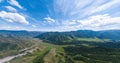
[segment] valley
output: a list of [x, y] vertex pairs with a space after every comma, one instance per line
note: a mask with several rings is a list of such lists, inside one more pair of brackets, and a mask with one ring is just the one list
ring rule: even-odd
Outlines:
[[[91, 36], [87, 36], [89, 35], [87, 34], [92, 32], [88, 32], [84, 31], [84, 35], [81, 34], [81, 31], [75, 31], [73, 32], [48, 32], [37, 34], [36, 36], [32, 36], [28, 35], [29, 36], [23, 36], [27, 34], [26, 33], [22, 36], [17, 35], [12, 33], [8, 34], [1, 34], [0, 37], [0, 53], [1, 60], [0, 58], [1, 63], [9, 62], [10, 63], [119, 63], [120, 57], [120, 47], [119, 36], [118, 38], [114, 38], [108, 37], [105, 38], [105, 36], [101, 37], [96, 36], [96, 34], [92, 36], [90, 33]], [[112, 36], [115, 37], [115, 35]], [[107, 34], [106, 32], [105, 34]], [[6, 59], [7, 57], [7, 61]], [[83, 31], [82, 32], [83, 34]], [[92, 33], [93, 35], [93, 32]]]
[[120, 63], [120, 0], [0, 0], [0, 63]]

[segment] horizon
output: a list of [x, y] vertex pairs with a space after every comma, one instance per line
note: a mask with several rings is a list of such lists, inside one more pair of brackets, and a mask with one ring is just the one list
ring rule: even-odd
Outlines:
[[120, 30], [115, 30], [117, 29], [113, 30], [96, 30], [98, 31], [94, 30], [78, 30], [66, 31], [37, 31], [39, 30], [35, 31], [25, 30], [0, 30], [1, 31], [9, 31], [7, 32], [12, 31], [18, 32], [16, 31], [21, 32], [21, 31], [30, 32], [68, 32], [81, 31], [92, 31], [96, 32], [103, 31], [120, 31]]
[[70, 1], [66, 0], [33, 0], [0, 0], [0, 30], [20, 30], [33, 31], [37, 31], [54, 32], [62, 32], [69, 31], [86, 30], [100, 31], [107, 30], [120, 30], [120, 0], [95, 0], [97, 1], [91, 0], [68, 0]]

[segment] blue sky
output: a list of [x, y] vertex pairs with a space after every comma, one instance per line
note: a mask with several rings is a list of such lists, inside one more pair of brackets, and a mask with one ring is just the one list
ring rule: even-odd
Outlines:
[[39, 31], [63, 31], [80, 30], [111, 30], [115, 29], [119, 30], [120, 28], [120, 0], [0, 0], [0, 29], [3, 30], [22, 30]]

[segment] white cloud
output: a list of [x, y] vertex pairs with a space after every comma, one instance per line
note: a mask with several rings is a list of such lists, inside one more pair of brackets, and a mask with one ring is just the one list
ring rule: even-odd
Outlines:
[[83, 29], [98, 30], [116, 29], [120, 29], [119, 26], [120, 28], [120, 17], [115, 17], [118, 16], [119, 16], [119, 12], [120, 8], [119, 10], [120, 4], [120, 0], [68, 0], [70, 1], [64, 0], [55, 0], [54, 3], [54, 9], [55, 13], [59, 18], [60, 16], [60, 20], [57, 21], [61, 21], [60, 23], [62, 24], [56, 28], [58, 28], [64, 30], [74, 30]]
[[112, 17], [107, 14], [103, 14], [105, 15], [100, 15], [92, 16], [87, 19], [83, 20], [79, 20], [76, 22], [78, 22], [81, 24], [77, 27], [81, 27], [85, 29], [99, 30], [115, 29], [120, 29], [119, 26], [120, 28], [120, 17]]
[[[102, 13], [106, 13], [106, 11], [112, 11], [110, 12], [116, 11], [114, 10], [120, 8], [117, 6], [120, 6], [120, 0], [68, 0], [70, 1], [64, 0], [55, 0], [54, 3], [54, 10], [56, 15], [61, 17], [62, 20], [62, 18], [65, 19], [79, 19], [89, 16], [94, 15], [95, 12], [97, 15], [98, 12]], [[118, 11], [114, 13], [120, 12]]]
[[34, 26], [34, 28], [38, 26], [34, 25], [32, 25], [33, 28]]
[[4, 20], [5, 21], [10, 22], [14, 22], [24, 24], [28, 25], [29, 23], [24, 16], [20, 15], [21, 14], [9, 12], [1, 11], [0, 14], [0, 18]]
[[50, 23], [54, 23], [55, 21], [55, 20], [49, 17], [45, 18], [44, 19], [44, 20]]
[[14, 7], [10, 6], [5, 6], [5, 9], [6, 7], [9, 11], [13, 12], [16, 12], [17, 11]]
[[7, 1], [12, 5], [15, 6], [21, 9], [23, 9], [23, 7], [15, 0], [9, 0], [11, 1]]
[[66, 26], [72, 26], [77, 24], [77, 21], [75, 20], [64, 20], [66, 21], [62, 21], [62, 25], [66, 25], [64, 26], [68, 25]]
[[98, 6], [98, 7], [91, 11], [91, 13], [95, 13], [98, 12], [103, 11], [113, 6], [113, 5], [120, 4], [120, 0], [113, 0], [100, 6]]
[[107, 1], [108, 0], [95, 0], [97, 1], [93, 0], [68, 0], [70, 1], [66, 0], [55, 0], [54, 5], [54, 10], [57, 15], [58, 13], [58, 17], [60, 15], [61, 16], [62, 14], [62, 18], [66, 17], [64, 18], [74, 19], [78, 19], [84, 17], [86, 17], [88, 14], [89, 16], [89, 14], [92, 10], [96, 10], [94, 9], [98, 7], [101, 5]]
[[9, 30], [28, 30], [23, 27], [15, 26], [14, 25], [12, 26], [7, 25], [6, 26], [2, 26], [0, 29]]
[[107, 30], [116, 29], [120, 29], [120, 17], [112, 17], [107, 14], [102, 14], [104, 15], [99, 15], [91, 16], [87, 19], [81, 20], [70, 20], [72, 21], [67, 20], [63, 22], [61, 26], [59, 26], [56, 28], [57, 30], [60, 29], [62, 31], [79, 30]]
[[68, 0], [70, 1], [66, 0], [55, 0], [54, 7], [55, 12], [58, 13], [62, 13], [63, 17], [64, 16], [68, 15], [69, 17], [69, 15], [75, 13], [73, 12], [78, 11], [86, 6], [91, 3], [92, 3], [93, 0]]

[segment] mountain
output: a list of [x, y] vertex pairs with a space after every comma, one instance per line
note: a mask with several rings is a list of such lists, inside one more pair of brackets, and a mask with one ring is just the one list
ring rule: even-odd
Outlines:
[[10, 35], [0, 34], [0, 58], [1, 58], [11, 55], [9, 56], [16, 54], [20, 53], [19, 52], [19, 50], [32, 47], [36, 44], [34, 43], [41, 42], [39, 40], [29, 37], [18, 36], [14, 35]]
[[0, 30], [0, 34], [4, 36], [13, 36], [11, 35], [16, 36], [29, 37], [33, 37], [41, 39], [45, 41], [46, 42], [57, 44], [64, 44], [70, 42], [68, 43], [72, 42], [73, 44], [73, 42], [82, 41], [87, 41], [100, 42], [109, 41], [107, 40], [111, 41], [110, 40], [114, 41], [118, 40], [116, 41], [120, 40], [120, 36], [119, 33], [120, 35], [120, 30], [109, 30], [99, 31], [85, 30], [72, 31], [68, 32], [46, 32], [32, 31], [28, 31], [20, 30], [22, 31], [18, 30], [20, 31], [12, 30]]
[[43, 33], [35, 37], [36, 38], [38, 38], [46, 41], [47, 42], [53, 43], [56, 44], [62, 44], [66, 42], [70, 42], [74, 41], [75, 42], [74, 40], [85, 41], [90, 41], [91, 40], [92, 41], [93, 39], [93, 42], [97, 42], [98, 41], [102, 42], [107, 41], [105, 42], [110, 41], [108, 42], [113, 41], [115, 41], [120, 40], [120, 30], [114, 30], [100, 31], [85, 30], [79, 30], [77, 31], [63, 32], [51, 32]]
[[120, 30], [107, 30], [99, 31], [85, 30], [77, 30], [79, 31], [67, 32], [70, 33], [78, 37], [87, 38], [94, 38], [95, 37], [103, 39], [107, 39], [120, 40]]
[[96, 36], [99, 38], [104, 38], [116, 40], [120, 40], [120, 30], [107, 30], [105, 31], [98, 31], [98, 34]]
[[36, 38], [40, 38], [41, 39], [46, 40], [46, 42], [50, 42], [56, 44], [60, 44], [66, 40], [72, 40], [70, 39], [75, 38], [69, 35], [66, 35], [66, 33], [62, 34], [64, 33], [54, 32], [47, 32], [49, 33], [45, 33], [38, 35], [40, 36], [36, 36]]
[[66, 32], [38, 32], [20, 31], [14, 31], [2, 30], [0, 33], [0, 58], [17, 54], [21, 53], [23, 52], [19, 52], [19, 50], [27, 48], [32, 48], [29, 50], [35, 50], [32, 52], [27, 54], [27, 55], [19, 57], [14, 58], [14, 59], [8, 62], [13, 63], [120, 63], [120, 43], [120, 31], [118, 30], [97, 31], [87, 30], [82, 30]]
[[30, 37], [34, 37], [44, 32], [31, 31], [20, 30], [16, 31], [18, 30], [0, 30], [0, 34], [5, 35], [10, 35], [19, 36]]

